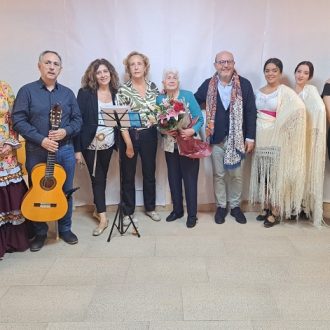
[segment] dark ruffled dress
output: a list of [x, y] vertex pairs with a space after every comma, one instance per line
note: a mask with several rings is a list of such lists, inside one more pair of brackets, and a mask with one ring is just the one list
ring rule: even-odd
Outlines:
[[10, 115], [10, 111], [13, 105], [14, 97], [10, 86], [4, 82], [0, 80], [0, 151], [7, 145], [11, 145], [12, 149], [9, 153], [4, 154], [0, 152], [0, 260], [6, 252], [23, 251], [29, 247], [26, 222], [21, 213], [20, 208], [23, 197], [27, 189], [26, 185], [23, 179], [21, 168], [17, 161], [16, 150], [20, 145], [16, 135], [11, 126]]

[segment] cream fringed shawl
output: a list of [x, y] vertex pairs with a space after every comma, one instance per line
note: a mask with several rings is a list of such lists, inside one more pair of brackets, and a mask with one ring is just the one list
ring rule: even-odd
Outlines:
[[323, 219], [323, 186], [325, 165], [326, 145], [326, 115], [325, 106], [315, 86], [310, 85], [306, 85], [300, 95], [304, 102], [306, 107], [306, 179], [303, 200], [303, 208], [306, 214], [311, 215], [315, 226], [321, 226]]
[[291, 215], [292, 210], [300, 210], [302, 201], [305, 181], [305, 143], [306, 121], [306, 112], [304, 104], [297, 94], [291, 89], [284, 85], [280, 85], [278, 89], [278, 96], [276, 114], [276, 118], [262, 112], [258, 111], [257, 118], [256, 146], [252, 161], [250, 188], [250, 201], [253, 203], [260, 202], [263, 207], [270, 206], [278, 209], [282, 217]]

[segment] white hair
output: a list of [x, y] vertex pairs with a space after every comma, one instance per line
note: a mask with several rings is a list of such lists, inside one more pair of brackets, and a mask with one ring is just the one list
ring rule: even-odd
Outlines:
[[177, 78], [179, 81], [179, 71], [177, 69], [173, 68], [168, 68], [164, 70], [163, 73], [163, 81], [165, 80], [168, 74], [174, 74]]

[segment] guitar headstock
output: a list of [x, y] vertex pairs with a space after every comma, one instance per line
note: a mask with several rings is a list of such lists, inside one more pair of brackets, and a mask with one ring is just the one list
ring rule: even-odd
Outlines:
[[61, 108], [60, 104], [56, 103], [52, 108], [50, 112], [50, 120], [52, 128], [52, 130], [56, 130], [59, 128], [61, 121], [62, 112], [62, 108]]

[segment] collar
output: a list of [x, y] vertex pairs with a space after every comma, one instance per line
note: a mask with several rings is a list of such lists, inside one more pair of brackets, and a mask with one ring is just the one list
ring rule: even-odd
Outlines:
[[[39, 78], [38, 82], [41, 90], [42, 88], [48, 90], [46, 85], [42, 79], [43, 78]], [[54, 89], [58, 89], [58, 84], [56, 80]]]
[[225, 85], [224, 86], [220, 80], [219, 78], [218, 81], [218, 86], [222, 88], [231, 87], [233, 86], [233, 81], [232, 80], [228, 83]]
[[[133, 86], [132, 80], [130, 78], [125, 84], [126, 86], [131, 87]], [[148, 88], [149, 90], [151, 83], [152, 82], [145, 79], [145, 82], [147, 86], [147, 90]]]
[[230, 80], [230, 82], [225, 85], [223, 85], [218, 74], [216, 74], [217, 80], [218, 80], [218, 84], [219, 84], [224, 87], [231, 86], [233, 85], [235, 77], [236, 70], [234, 70], [233, 74]]

